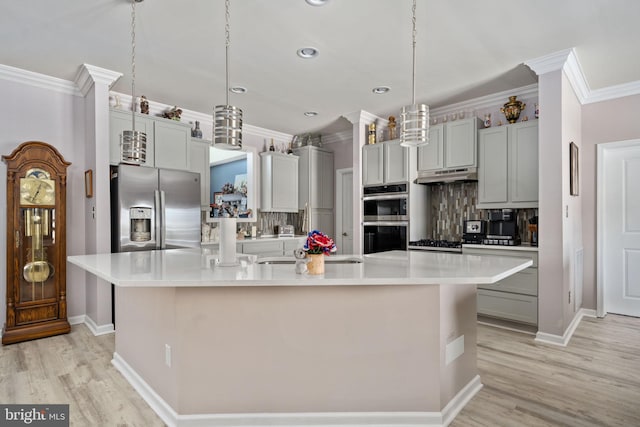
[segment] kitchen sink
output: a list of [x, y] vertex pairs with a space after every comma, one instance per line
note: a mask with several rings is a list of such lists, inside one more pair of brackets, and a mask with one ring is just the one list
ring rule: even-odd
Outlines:
[[[325, 257], [324, 262], [327, 264], [358, 264], [363, 262], [363, 259], [361, 257], [350, 255], [334, 255]], [[295, 264], [296, 260], [295, 258], [286, 256], [281, 257], [268, 257], [260, 258], [255, 262], [258, 264]]]

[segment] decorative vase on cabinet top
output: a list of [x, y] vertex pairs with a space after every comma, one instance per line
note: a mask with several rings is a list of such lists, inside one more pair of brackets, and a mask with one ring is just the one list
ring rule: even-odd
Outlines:
[[516, 101], [517, 96], [509, 96], [509, 102], [504, 104], [503, 108], [500, 109], [501, 112], [505, 114], [506, 119], [511, 123], [515, 123], [519, 117], [520, 113], [524, 109], [526, 105], [520, 101]]

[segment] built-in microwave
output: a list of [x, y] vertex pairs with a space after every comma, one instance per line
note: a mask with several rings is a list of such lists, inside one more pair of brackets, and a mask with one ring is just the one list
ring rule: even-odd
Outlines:
[[407, 183], [400, 184], [377, 186], [368, 186], [363, 188], [363, 219], [365, 222], [370, 221], [409, 221]]

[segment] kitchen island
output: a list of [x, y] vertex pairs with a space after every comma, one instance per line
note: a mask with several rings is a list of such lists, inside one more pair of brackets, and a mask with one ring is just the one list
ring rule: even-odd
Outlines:
[[526, 259], [399, 251], [363, 256], [363, 262], [327, 264], [324, 276], [296, 275], [293, 264], [262, 264], [244, 261], [235, 267], [218, 267], [215, 255], [204, 249], [174, 250], [71, 256], [68, 261], [116, 285], [116, 343], [113, 363], [168, 425], [193, 426], [393, 425], [398, 426], [446, 425], [481, 387], [476, 365], [476, 284], [497, 282], [531, 265]]

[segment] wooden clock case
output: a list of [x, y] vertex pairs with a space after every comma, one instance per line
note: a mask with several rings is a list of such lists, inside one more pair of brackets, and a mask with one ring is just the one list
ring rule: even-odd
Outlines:
[[[7, 232], [6, 295], [6, 322], [3, 329], [2, 344], [8, 344], [67, 333], [71, 330], [67, 317], [66, 286], [66, 199], [67, 167], [70, 165], [54, 147], [43, 142], [30, 141], [21, 144], [9, 155], [1, 157], [7, 166]], [[50, 189], [49, 197], [39, 197], [39, 186], [29, 195], [26, 177], [33, 175], [46, 176], [46, 183], [42, 186]], [[53, 185], [55, 197], [50, 193]], [[34, 231], [41, 237], [34, 238]], [[32, 269], [35, 264], [39, 269]]]

